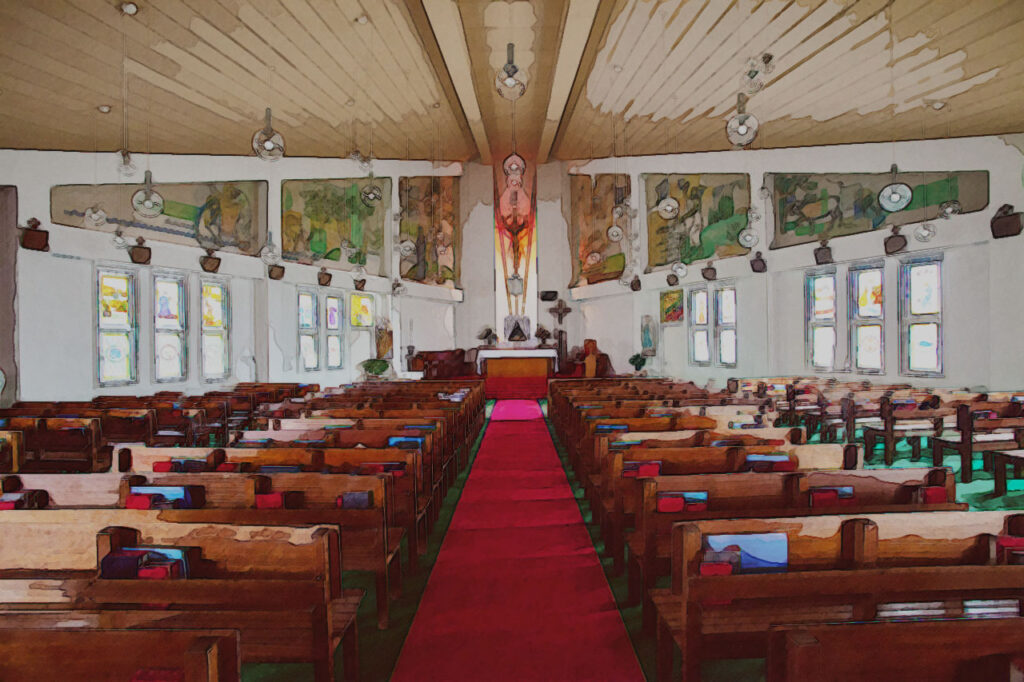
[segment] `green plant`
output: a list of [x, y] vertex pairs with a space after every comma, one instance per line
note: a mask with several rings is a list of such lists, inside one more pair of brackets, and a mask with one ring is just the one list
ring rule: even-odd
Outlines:
[[368, 374], [375, 376], [379, 376], [385, 373], [390, 366], [390, 363], [384, 359], [371, 358], [360, 363], [360, 367]]
[[637, 353], [630, 357], [628, 361], [634, 368], [638, 372], [642, 370], [648, 359], [639, 353]]

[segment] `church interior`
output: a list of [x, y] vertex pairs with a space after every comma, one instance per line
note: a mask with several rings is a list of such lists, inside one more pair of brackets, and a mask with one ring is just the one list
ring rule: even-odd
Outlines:
[[0, 681], [91, 680], [112, 682], [563, 681], [798, 682], [1024, 680], [1024, 317], [1024, 1], [1005, 0], [0, 0]]

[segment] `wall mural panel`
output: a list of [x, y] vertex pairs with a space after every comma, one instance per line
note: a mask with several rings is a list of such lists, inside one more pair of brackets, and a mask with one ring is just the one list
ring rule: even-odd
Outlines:
[[257, 255], [264, 245], [267, 233], [267, 199], [268, 183], [264, 181], [239, 181], [163, 184], [153, 185], [151, 189], [157, 196], [146, 197], [147, 186], [139, 184], [62, 185], [51, 187], [51, 222], [58, 224], [112, 233], [121, 230], [124, 237], [132, 243], [136, 238], [209, 248], [232, 253]]
[[315, 261], [332, 269], [353, 270], [363, 265], [370, 275], [388, 276], [389, 258], [383, 257], [386, 227], [393, 181], [387, 177], [354, 179], [290, 180], [282, 182], [282, 258], [309, 264]]
[[648, 272], [680, 262], [688, 264], [708, 259], [718, 259], [748, 254], [751, 250], [738, 244], [737, 238], [748, 222], [747, 213], [750, 207], [749, 177], [745, 174], [727, 174], [704, 173], [700, 174], [643, 174], [641, 178], [644, 185], [648, 235]]
[[399, 193], [401, 212], [399, 244], [400, 256], [400, 274], [404, 279], [454, 288], [459, 288], [462, 232], [459, 216], [459, 177], [422, 177], [400, 177], [399, 182]]
[[626, 174], [599, 174], [593, 177], [586, 175], [570, 175], [571, 220], [569, 226], [570, 247], [574, 255], [571, 287], [581, 286], [619, 278], [626, 269], [630, 242], [630, 227], [629, 206], [631, 190], [630, 177]]
[[770, 248], [777, 249], [875, 230], [881, 228], [921, 222], [939, 217], [946, 202], [958, 202], [961, 213], [979, 212], [989, 204], [989, 177], [987, 171], [959, 171], [955, 172], [897, 172], [895, 181], [910, 185], [914, 194], [906, 209], [889, 213], [879, 205], [878, 192], [893, 181], [893, 173], [846, 173], [812, 174], [771, 173], [765, 175], [765, 182], [773, 201], [775, 218], [774, 237]]

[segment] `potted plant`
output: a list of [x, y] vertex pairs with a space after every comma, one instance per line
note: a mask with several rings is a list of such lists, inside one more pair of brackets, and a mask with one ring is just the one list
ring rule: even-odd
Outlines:
[[640, 375], [642, 369], [645, 365], [647, 361], [646, 357], [639, 353], [637, 353], [630, 357], [628, 361], [634, 368], [637, 375]]
[[362, 362], [359, 366], [364, 374], [363, 380], [380, 380], [390, 369], [390, 362], [384, 359], [372, 358]]

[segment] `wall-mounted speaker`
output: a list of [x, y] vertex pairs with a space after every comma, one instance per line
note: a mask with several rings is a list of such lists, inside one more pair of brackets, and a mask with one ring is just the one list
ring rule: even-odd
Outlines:
[[48, 231], [40, 229], [40, 221], [35, 218], [30, 218], [27, 223], [27, 227], [23, 228], [19, 228], [20, 232], [20, 243], [23, 248], [45, 252], [50, 250], [48, 239]]
[[1007, 204], [1003, 204], [997, 211], [995, 215], [990, 222], [990, 226], [993, 238], [1004, 238], [1019, 235], [1022, 231], [1022, 214], [1019, 212], [1014, 212], [1014, 206]]
[[332, 273], [328, 272], [325, 267], [321, 267], [317, 275], [318, 283], [321, 286], [330, 286], [332, 279]]
[[541, 301], [550, 302], [556, 300], [558, 296], [558, 292], [553, 290], [546, 290], [540, 292], [539, 296]]
[[820, 246], [814, 250], [814, 257], [817, 265], [825, 265], [834, 263], [831, 249], [828, 245], [828, 240], [824, 240], [820, 242]]
[[214, 256], [215, 251], [211, 248], [206, 250], [207, 255], [200, 257], [200, 265], [204, 272], [213, 273], [218, 272], [221, 262], [221, 258]]

